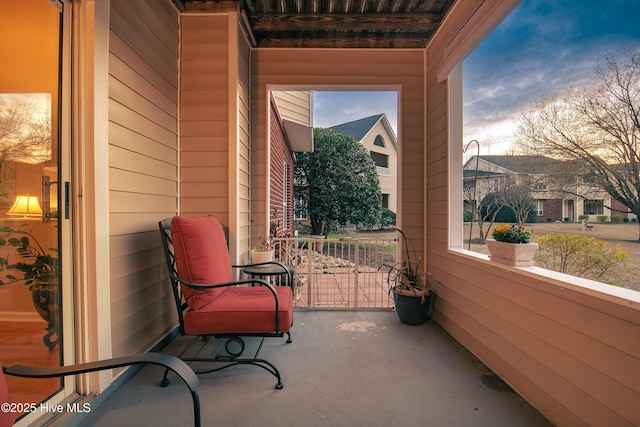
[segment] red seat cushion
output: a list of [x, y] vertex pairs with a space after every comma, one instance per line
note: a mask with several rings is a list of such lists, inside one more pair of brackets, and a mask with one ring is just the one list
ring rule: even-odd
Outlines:
[[[198, 284], [218, 284], [232, 281], [232, 269], [225, 235], [221, 224], [214, 216], [190, 217], [177, 216], [172, 219], [170, 229], [178, 276], [185, 281]], [[182, 286], [183, 294], [188, 305], [194, 310], [198, 310], [206, 306], [215, 300], [224, 292], [226, 288], [196, 290], [187, 286]]]
[[[184, 316], [185, 333], [192, 335], [211, 335], [227, 333], [253, 334], [271, 333], [276, 331], [275, 312], [275, 303], [273, 295], [269, 289], [263, 286], [253, 287], [234, 287], [228, 288], [217, 298], [199, 310], [188, 310]], [[293, 301], [291, 288], [287, 286], [275, 286], [279, 304], [278, 311], [280, 332], [289, 332], [292, 323]]]

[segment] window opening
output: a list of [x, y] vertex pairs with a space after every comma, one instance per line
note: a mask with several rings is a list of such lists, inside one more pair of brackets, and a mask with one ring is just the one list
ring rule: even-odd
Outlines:
[[[606, 105], [619, 105], [612, 112], [637, 111], [640, 91], [635, 84], [624, 85], [640, 78], [640, 32], [633, 26], [620, 25], [628, 20], [623, 2], [613, 2], [606, 5], [573, 0], [543, 7], [533, 0], [525, 0], [464, 61], [449, 77], [452, 129], [464, 120], [463, 133], [457, 141], [462, 147], [451, 151], [461, 162], [452, 166], [460, 176], [450, 181], [459, 187], [457, 198], [460, 222], [452, 225], [450, 246], [487, 254], [485, 240], [498, 224], [524, 221], [526, 227], [535, 230], [534, 239], [551, 233], [587, 235], [608, 242], [621, 244], [630, 260], [640, 256], [637, 245], [629, 244], [624, 235], [639, 235], [638, 220], [637, 190], [640, 179], [628, 159], [637, 158], [636, 148], [626, 142], [638, 139], [638, 127], [625, 126], [626, 119], [609, 124]], [[640, 291], [640, 280], [620, 263], [609, 270], [609, 274], [596, 280]], [[605, 222], [612, 227], [581, 228], [579, 222]], [[589, 16], [599, 16], [598, 32], [590, 31]], [[478, 148], [463, 153], [462, 148], [473, 140], [478, 140]], [[624, 98], [624, 87], [632, 88], [633, 94], [625, 105]], [[606, 131], [615, 127], [617, 137]], [[517, 214], [525, 206], [526, 215]], [[550, 26], [555, 21], [564, 25]], [[555, 131], [564, 125], [562, 133]]]

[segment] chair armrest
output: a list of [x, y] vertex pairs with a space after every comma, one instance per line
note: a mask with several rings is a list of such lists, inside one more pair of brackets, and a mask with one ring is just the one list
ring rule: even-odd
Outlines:
[[249, 279], [229, 282], [217, 284], [198, 284], [190, 282], [185, 281], [179, 278], [175, 278], [179, 283], [194, 289], [208, 289], [224, 287], [230, 287], [238, 285], [247, 284], [257, 284], [260, 286], [264, 286], [268, 287], [274, 296], [278, 295], [273, 285], [265, 280], [261, 279]]
[[232, 268], [240, 268], [256, 266], [265, 265], [276, 265], [281, 267], [284, 272], [289, 273], [290, 273], [290, 269], [283, 263], [278, 261], [270, 261], [266, 262], [254, 263], [239, 265], [232, 265]]
[[192, 369], [182, 360], [172, 355], [152, 352], [153, 353], [144, 353], [97, 361], [73, 365], [54, 367], [36, 367], [17, 365], [7, 367], [3, 367], [3, 372], [8, 375], [31, 378], [48, 378], [79, 374], [140, 364], [152, 364], [162, 366], [176, 373], [184, 382], [190, 390], [192, 397], [194, 411], [195, 425], [200, 426], [200, 409], [198, 389], [199, 383], [198, 378]]
[[293, 292], [294, 290], [293, 274], [292, 270], [283, 263], [278, 261], [271, 261], [267, 262], [255, 263], [240, 265], [232, 265], [232, 268], [238, 269], [241, 268], [257, 266], [264, 265], [275, 265], [280, 267], [286, 275], [286, 279], [287, 283], [292, 289]]

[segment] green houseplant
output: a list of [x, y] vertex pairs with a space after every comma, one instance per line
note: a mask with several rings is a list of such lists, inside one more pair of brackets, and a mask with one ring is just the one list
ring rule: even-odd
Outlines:
[[25, 230], [25, 224], [17, 228], [0, 227], [0, 247], [14, 247], [19, 259], [13, 261], [13, 256], [0, 257], [0, 272], [5, 273], [0, 280], [0, 286], [22, 281], [30, 290], [34, 307], [39, 315], [48, 323], [47, 332], [43, 341], [51, 351], [58, 342], [57, 334], [59, 297], [59, 262], [55, 248], [45, 249], [33, 234], [33, 229]]
[[15, 229], [8, 227], [0, 227], [0, 246], [5, 246], [14, 247], [17, 253], [20, 257], [20, 261], [11, 264], [9, 256], [0, 259], [0, 271], [18, 271], [24, 274], [20, 277], [17, 277], [12, 274], [6, 274], [7, 283], [0, 279], [0, 285], [21, 281], [31, 289], [36, 284], [50, 284], [57, 283], [59, 275], [59, 262], [58, 258], [50, 253], [40, 244], [31, 231], [24, 231], [24, 225]]
[[435, 295], [430, 285], [432, 276], [424, 272], [421, 268], [421, 259], [419, 258], [414, 264], [411, 259], [411, 255], [408, 248], [407, 238], [403, 231], [398, 228], [394, 229], [402, 235], [404, 247], [403, 261], [390, 265], [384, 264], [380, 267], [387, 269], [387, 283], [389, 288], [388, 292], [393, 295], [396, 312], [400, 320], [404, 323], [414, 325], [419, 325], [424, 323], [431, 318], [435, 301]]

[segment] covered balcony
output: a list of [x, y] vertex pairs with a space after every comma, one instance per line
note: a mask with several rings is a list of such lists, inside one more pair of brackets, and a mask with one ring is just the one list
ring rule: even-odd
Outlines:
[[[254, 239], [267, 234], [270, 220], [271, 122], [269, 108], [271, 91], [306, 91], [318, 88], [381, 89], [398, 91], [398, 225], [410, 239], [412, 253], [440, 281], [433, 320], [421, 326], [404, 326], [390, 309], [314, 311], [303, 307], [294, 311], [293, 344], [271, 339], [261, 349], [283, 372], [284, 390], [275, 390], [273, 377], [258, 368], [242, 366], [199, 378], [203, 425], [335, 425], [640, 426], [640, 299], [638, 293], [537, 268], [503, 266], [462, 247], [462, 61], [520, 2], [516, 0], [376, 1], [317, 1], [114, 0], [108, 1], [60, 2], [74, 9], [64, 24], [75, 42], [68, 68], [74, 96], [65, 105], [72, 113], [73, 137], [66, 153], [73, 161], [68, 197], [73, 224], [64, 226], [73, 250], [65, 259], [69, 276], [61, 285], [63, 312], [59, 363], [72, 364], [157, 350], [177, 354], [186, 342], [174, 335], [177, 321], [156, 222], [175, 215], [214, 215], [225, 225], [232, 262], [246, 262]], [[147, 366], [137, 373], [130, 369], [82, 376], [59, 389], [54, 402], [90, 402], [91, 413], [23, 417], [17, 425], [67, 421], [84, 425], [192, 425], [188, 391], [177, 381], [160, 388], [161, 370]], [[305, 304], [315, 299], [307, 292]]]

